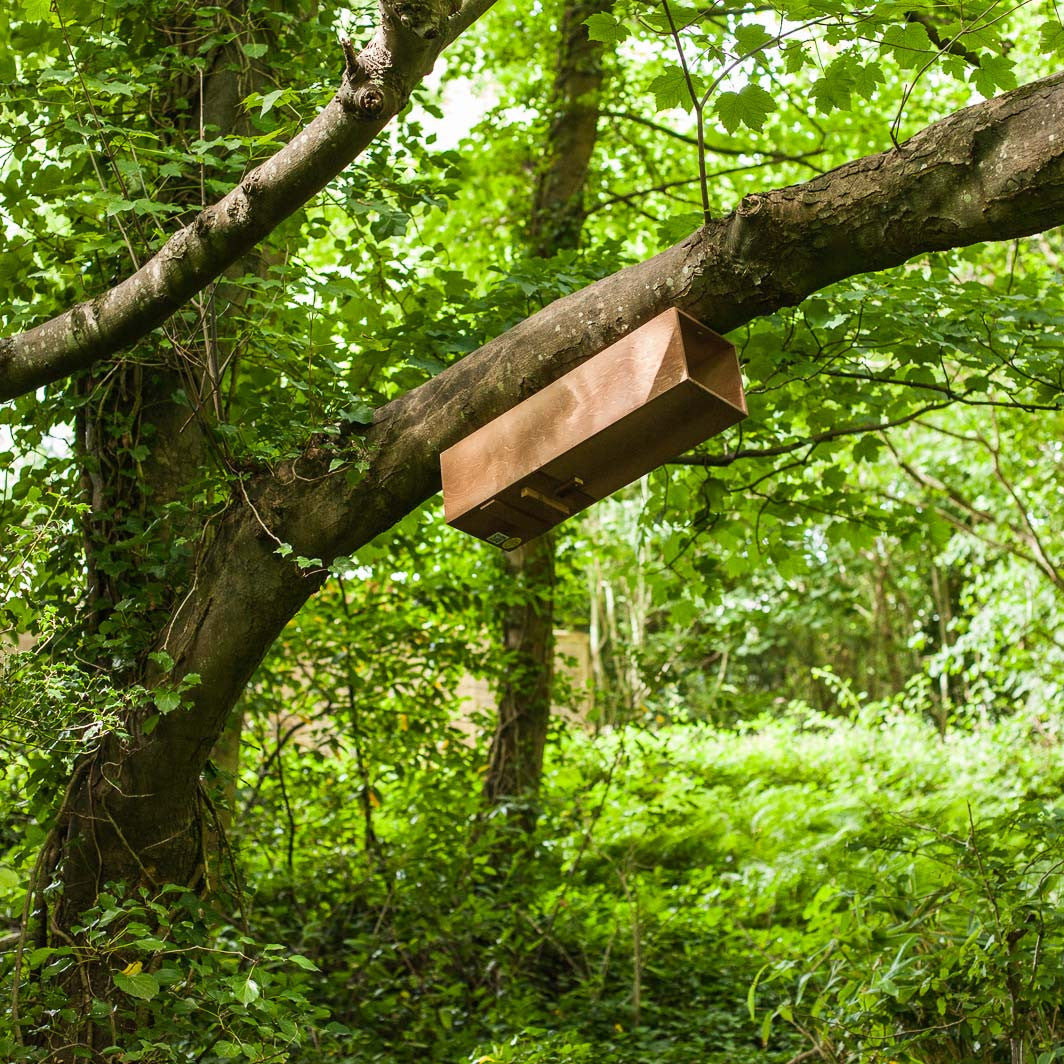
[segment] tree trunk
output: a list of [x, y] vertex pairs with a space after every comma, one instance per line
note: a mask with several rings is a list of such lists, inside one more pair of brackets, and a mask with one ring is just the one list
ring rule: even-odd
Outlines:
[[[128, 693], [127, 736], [108, 735], [97, 750], [78, 762], [44, 852], [35, 913], [41, 940], [54, 947], [74, 946], [83, 958], [62, 981], [77, 1018], [71, 1023], [56, 1022], [46, 1041], [63, 1061], [77, 1050], [93, 1052], [113, 1043], [116, 1023], [93, 1024], [92, 1000], [111, 1001], [116, 958], [101, 959], [77, 927], [108, 884], [122, 884], [118, 900], [174, 883], [208, 896], [220, 881], [226, 825], [226, 781], [235, 773], [241, 716], [236, 709], [213, 754], [224, 763], [223, 788], [209, 788], [176, 752], [165, 758], [146, 757], [158, 708], [137, 692], [160, 684], [168, 668], [147, 656], [193, 576], [193, 560], [180, 541], [196, 542], [203, 532], [203, 516], [193, 501], [197, 483], [218, 459], [212, 440], [213, 425], [225, 415], [217, 366], [237, 367], [228, 343], [232, 330], [220, 326], [214, 307], [223, 305], [239, 317], [247, 292], [221, 280], [200, 308], [201, 328], [188, 331], [191, 338], [152, 345], [145, 358], [119, 364], [102, 380], [85, 377], [76, 386], [88, 399], [78, 416], [75, 438], [87, 511], [84, 529], [89, 606], [87, 628], [99, 668], [109, 668], [113, 687]], [[231, 42], [203, 58], [204, 75], [195, 84], [180, 76], [164, 82], [169, 94], [162, 110], [170, 124], [159, 135], [196, 139], [206, 130], [221, 135], [243, 130], [242, 101], [259, 81]], [[243, 17], [242, 0], [232, 0], [219, 28]], [[177, 202], [193, 214], [200, 208], [190, 183]], [[122, 600], [140, 603], [135, 624], [121, 618]], [[63, 889], [52, 901], [42, 889], [55, 877]], [[154, 527], [161, 531], [140, 541], [129, 530]], [[263, 257], [257, 253], [241, 269], [259, 269]], [[145, 572], [152, 572], [154, 591], [145, 595]], [[180, 391], [191, 399], [194, 410], [174, 397]]]
[[[502, 628], [506, 673], [499, 691], [498, 721], [490, 752], [484, 794], [490, 804], [516, 801], [522, 807], [522, 822], [528, 829], [535, 825], [534, 805], [540, 782], [552, 701], [555, 647], [554, 634], [555, 536], [550, 532], [505, 555], [506, 605]], [[595, 144], [604, 77], [602, 44], [589, 39], [585, 22], [591, 15], [611, 10], [613, 0], [572, 0], [565, 8], [560, 27], [560, 45], [551, 104], [552, 116], [543, 164], [538, 171], [529, 226], [530, 254], [544, 259], [578, 246], [586, 214], [585, 185]]]
[[518, 813], [522, 825], [529, 829], [535, 825], [534, 804], [540, 781], [553, 692], [555, 557], [554, 536], [551, 532], [516, 549], [506, 559], [512, 603], [507, 606], [503, 627], [505, 677], [499, 692], [498, 722], [492, 742], [484, 796], [490, 804], [505, 805]]

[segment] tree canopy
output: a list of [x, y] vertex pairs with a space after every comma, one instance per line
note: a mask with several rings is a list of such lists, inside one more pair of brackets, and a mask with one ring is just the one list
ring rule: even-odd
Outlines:
[[[1059, 501], [1064, 191], [1064, 29], [1054, 6], [779, 0], [767, 5], [578, 0], [531, 4], [396, 0], [345, 8], [278, 0], [20, 0], [0, 13], [0, 273], [6, 294], [0, 343], [0, 668], [7, 795], [0, 881], [13, 947], [1, 970], [14, 1006], [0, 1046], [14, 1060], [443, 1059], [546, 1061], [678, 1059], [1054, 1060], [1061, 1036], [1043, 951], [1060, 946], [1053, 804], [1061, 662]], [[574, 521], [515, 566], [442, 524], [440, 452], [671, 306], [691, 313], [737, 346], [751, 417]], [[665, 956], [697, 940], [687, 992], [715, 1017], [702, 1042]], [[460, 702], [475, 678], [498, 691], [499, 717]], [[553, 633], [564, 628], [587, 659], [554, 671]], [[949, 741], [972, 788], [946, 782]]]

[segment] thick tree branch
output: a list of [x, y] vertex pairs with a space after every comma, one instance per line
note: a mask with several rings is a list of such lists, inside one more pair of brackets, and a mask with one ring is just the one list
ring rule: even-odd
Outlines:
[[372, 41], [359, 53], [344, 40], [345, 72], [335, 97], [291, 142], [255, 170], [219, 202], [203, 210], [191, 224], [174, 235], [143, 267], [111, 290], [21, 334], [0, 340], [0, 401], [11, 399], [88, 367], [134, 343], [164, 321], [244, 255], [351, 163], [405, 104], [414, 86], [429, 73], [441, 50], [490, 6], [493, 0], [471, 0], [460, 8], [450, 0], [421, 0], [417, 3], [380, 0], [381, 24]]
[[900, 149], [860, 159], [803, 184], [747, 197], [729, 217], [714, 221], [668, 251], [555, 302], [423, 385], [382, 408], [362, 441], [371, 467], [352, 487], [342, 470], [326, 472], [335, 453], [311, 449], [297, 463], [250, 480], [223, 517], [163, 641], [176, 663], [177, 676], [196, 671], [202, 677], [188, 709], [166, 715], [136, 757], [146, 784], [162, 766], [185, 765], [191, 786], [251, 672], [286, 622], [322, 581], [321, 569], [309, 577], [275, 553], [278, 539], [293, 545], [293, 554], [329, 560], [353, 552], [439, 490], [439, 452], [668, 307], [678, 305], [722, 333], [790, 304], [844, 277], [895, 266], [920, 253], [1030, 234], [1064, 222], [1064, 75], [1057, 75], [955, 114], [921, 132]]

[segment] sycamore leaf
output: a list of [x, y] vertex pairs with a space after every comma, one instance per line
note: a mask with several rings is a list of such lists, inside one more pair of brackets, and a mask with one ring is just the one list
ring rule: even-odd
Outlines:
[[611, 13], [595, 13], [585, 20], [589, 39], [606, 43], [617, 43], [626, 39], [629, 35], [629, 29], [619, 22]]
[[658, 110], [667, 110], [679, 107], [690, 109], [692, 102], [683, 71], [680, 66], [670, 66], [661, 74], [654, 78], [649, 86], [655, 97]]
[[50, 13], [50, 0], [16, 0], [16, 8], [20, 9], [20, 16], [27, 21], [48, 21]]
[[1016, 88], [1017, 80], [1013, 63], [1005, 56], [984, 55], [980, 56], [980, 65], [973, 73], [971, 80], [977, 90], [987, 99], [996, 95], [999, 88], [1006, 91]]
[[1055, 53], [1064, 55], [1064, 26], [1058, 21], [1047, 21], [1040, 26], [1041, 47], [1043, 51], [1049, 53]]
[[888, 26], [881, 39], [881, 50], [892, 56], [902, 69], [916, 68], [926, 62], [928, 55], [939, 51], [931, 42], [924, 25], [913, 21], [904, 25], [894, 24]]
[[716, 113], [727, 132], [734, 133], [742, 124], [757, 132], [763, 128], [765, 117], [777, 108], [776, 100], [769, 92], [754, 83], [750, 83], [738, 92], [727, 92], [720, 95], [716, 102]]
[[877, 85], [885, 83], [885, 77], [881, 68], [877, 63], [871, 62], [866, 65], [855, 64], [853, 71], [855, 91], [864, 99], [871, 100]]
[[657, 235], [660, 242], [665, 245], [671, 245], [688, 236], [702, 226], [705, 219], [700, 211], [698, 212], [686, 212], [671, 216], [658, 226]]
[[851, 94], [854, 87], [854, 80], [849, 70], [843, 69], [833, 70], [831, 65], [823, 76], [815, 81], [811, 89], [811, 94], [819, 111], [824, 114], [828, 114], [835, 109], [848, 110], [851, 106]]
[[802, 42], [793, 40], [786, 43], [782, 50], [785, 63], [785, 69], [788, 74], [796, 73], [811, 62], [811, 56]]
[[147, 1001], [152, 1000], [159, 992], [160, 987], [154, 976], [148, 973], [140, 972], [128, 976], [122, 973], [113, 973], [113, 981], [118, 988], [133, 997]]
[[738, 26], [734, 33], [738, 48], [738, 52], [743, 55], [748, 55], [752, 53], [774, 39], [772, 34], [767, 31], [764, 27], [757, 23], [751, 23]]

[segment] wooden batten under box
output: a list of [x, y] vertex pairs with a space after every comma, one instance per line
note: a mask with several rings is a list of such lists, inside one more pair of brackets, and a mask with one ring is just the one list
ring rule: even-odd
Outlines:
[[446, 522], [506, 551], [513, 549], [745, 417], [747, 410], [736, 351], [730, 343], [680, 310], [669, 309], [440, 454]]

